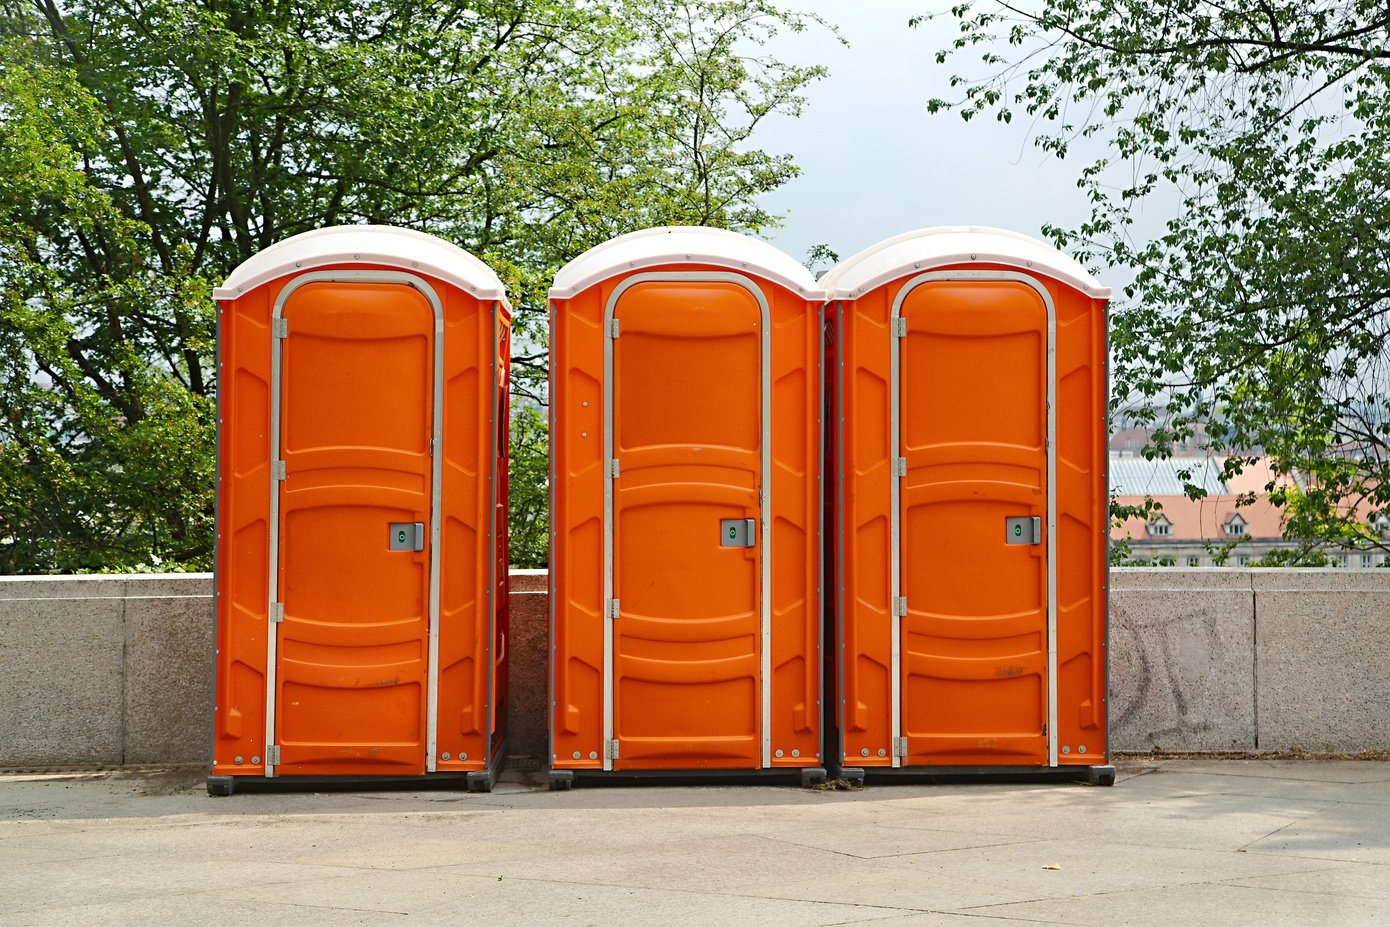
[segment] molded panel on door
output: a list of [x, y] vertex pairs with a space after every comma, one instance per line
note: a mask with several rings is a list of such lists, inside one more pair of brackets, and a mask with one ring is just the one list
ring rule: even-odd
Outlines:
[[614, 768], [756, 768], [760, 766], [761, 531], [749, 547], [723, 545], [720, 525], [727, 519], [758, 519], [761, 458], [762, 320], [756, 297], [739, 285], [717, 282], [643, 282], [623, 293], [615, 309], [622, 333], [614, 342], [613, 452], [621, 471], [613, 482], [614, 594], [621, 606], [613, 626], [614, 678], [614, 735], [620, 746]]
[[[287, 478], [280, 484], [280, 593], [285, 619], [278, 627], [276, 721], [282, 774], [421, 774], [425, 771], [429, 612], [429, 545], [434, 314], [425, 298], [411, 287], [391, 284], [315, 282], [294, 291], [283, 309], [290, 330], [282, 348], [281, 438]], [[423, 523], [426, 540], [422, 550], [393, 550], [387, 541], [390, 524]]]
[[1037, 292], [1025, 284], [1000, 281], [931, 281], [912, 290], [902, 304], [908, 333], [901, 341], [901, 444], [907, 475], [900, 482], [901, 588], [908, 610], [901, 622], [901, 722], [910, 765], [1046, 765], [1048, 607], [1046, 531], [1039, 544], [1009, 544], [1004, 529], [1008, 518], [1047, 519], [1047, 308]]

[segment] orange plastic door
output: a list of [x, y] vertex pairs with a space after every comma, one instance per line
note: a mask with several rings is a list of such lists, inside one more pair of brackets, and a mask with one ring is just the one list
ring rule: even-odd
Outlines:
[[[285, 474], [279, 494], [279, 590], [284, 612], [276, 646], [275, 725], [282, 774], [424, 774], [426, 754], [434, 353], [434, 312], [422, 293], [406, 285], [374, 283], [313, 282], [296, 289], [283, 307], [288, 333], [281, 345], [280, 435]], [[421, 550], [391, 550], [392, 524], [423, 526]]]
[[[642, 282], [625, 291], [614, 307], [620, 335], [613, 339], [612, 450], [619, 472], [612, 482], [612, 589], [620, 607], [612, 625], [612, 725], [618, 749], [612, 768], [758, 768], [761, 764], [761, 560], [765, 544], [759, 520], [762, 463], [763, 317], [754, 294], [735, 282]], [[726, 519], [741, 531], [752, 519], [752, 546], [727, 546]]]
[[900, 624], [901, 729], [907, 765], [1046, 765], [1048, 757], [1048, 391], [1048, 310], [1038, 292], [1021, 281], [940, 280], [925, 282], [911, 290], [901, 305], [907, 332], [899, 341], [899, 453], [907, 459], [899, 493], [901, 593], [907, 608]]

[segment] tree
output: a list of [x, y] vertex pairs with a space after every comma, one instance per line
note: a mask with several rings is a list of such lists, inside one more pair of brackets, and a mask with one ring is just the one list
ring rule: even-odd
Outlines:
[[795, 174], [791, 162], [751, 146], [750, 135], [769, 112], [798, 112], [803, 87], [822, 73], [755, 54], [768, 35], [810, 22], [761, 1], [608, 0], [579, 4], [556, 0], [77, 0], [0, 0], [0, 501], [0, 572], [207, 567], [211, 557], [213, 406], [217, 383], [210, 287], [259, 249], [304, 230], [341, 223], [378, 222], [418, 228], [452, 240], [495, 265], [518, 309], [514, 389], [542, 401], [545, 375], [544, 287], [557, 265], [616, 233], [657, 223], [698, 223], [756, 230], [772, 223], [755, 198]]
[[548, 422], [544, 411], [529, 403], [522, 403], [512, 413], [509, 475], [510, 491], [509, 505], [510, 561], [513, 566], [527, 568], [543, 568], [548, 566], [549, 542], [549, 463]]
[[[1151, 452], [1160, 454], [1204, 425], [1212, 447], [1234, 471], [1255, 454], [1266, 453], [1277, 468], [1270, 496], [1285, 507], [1287, 536], [1325, 543], [1387, 547], [1377, 514], [1390, 508], [1390, 199], [1390, 9], [1377, 0], [1280, 0], [1233, 6], [1202, 0], [1149, 4], [1134, 0], [1045, 0], [1035, 9], [1005, 3], [956, 6], [959, 34], [938, 62], [970, 49], [980, 52], [986, 72], [953, 77], [962, 99], [929, 102], [930, 110], [957, 109], [966, 119], [989, 111], [1005, 122], [1022, 113], [1037, 121], [1036, 144], [1062, 158], [1082, 138], [1103, 141], [1107, 154], [1084, 167], [1078, 182], [1093, 210], [1078, 229], [1047, 228], [1055, 242], [1088, 262], [1134, 273], [1111, 320], [1116, 401], [1138, 403], [1157, 430]], [[1137, 216], [1141, 204], [1170, 215], [1160, 234], [1148, 239]]]

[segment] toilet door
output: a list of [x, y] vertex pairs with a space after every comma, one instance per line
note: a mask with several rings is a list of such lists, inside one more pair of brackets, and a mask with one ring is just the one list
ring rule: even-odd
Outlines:
[[1049, 297], [1035, 282], [1014, 274], [941, 272], [910, 280], [897, 304], [895, 539], [894, 618], [897, 623], [899, 729], [894, 765], [1048, 765], [1056, 762], [1048, 730], [1053, 711], [1055, 632], [1052, 434], [1054, 430], [1051, 393], [1054, 320]]
[[608, 335], [611, 353], [609, 478], [611, 539], [609, 616], [611, 736], [606, 766], [613, 769], [692, 768], [758, 768], [764, 765], [768, 544], [765, 522], [767, 478], [766, 370], [767, 320], [760, 292], [734, 275], [687, 275], [681, 279], [647, 279], [625, 288], [613, 304]]
[[436, 433], [437, 395], [436, 310], [421, 288], [400, 282], [324, 279], [298, 285], [285, 300], [277, 322], [279, 391], [274, 426], [278, 436], [279, 472], [275, 492], [273, 667], [269, 696], [274, 740], [268, 763], [281, 775], [412, 775], [427, 772], [429, 693], [434, 681], [430, 642], [437, 604], [432, 578], [437, 564]]

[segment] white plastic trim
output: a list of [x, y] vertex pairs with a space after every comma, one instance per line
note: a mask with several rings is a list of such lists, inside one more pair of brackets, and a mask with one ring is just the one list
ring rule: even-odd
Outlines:
[[721, 229], [689, 226], [669, 226], [652, 228], [622, 235], [594, 247], [572, 260], [558, 272], [549, 293], [550, 299], [569, 299], [602, 280], [623, 272], [677, 263], [709, 265], [758, 276], [783, 286], [812, 301], [823, 300], [823, 293], [811, 274], [793, 258], [774, 246], [759, 239]]
[[509, 307], [503, 285], [494, 271], [468, 251], [427, 233], [391, 226], [360, 225], [329, 227], [299, 234], [264, 249], [237, 267], [222, 285], [212, 291], [215, 300], [232, 300], [274, 279], [339, 264], [354, 264], [386, 266], [433, 277], [457, 286], [479, 299], [500, 301]]
[[828, 299], [854, 299], [890, 281], [950, 265], [1001, 264], [1030, 274], [1051, 277], [1097, 298], [1108, 299], [1112, 294], [1111, 288], [1104, 286], [1077, 261], [1046, 243], [1019, 233], [984, 227], [936, 227], [912, 231], [887, 239], [843, 261], [821, 276], [819, 284]]

